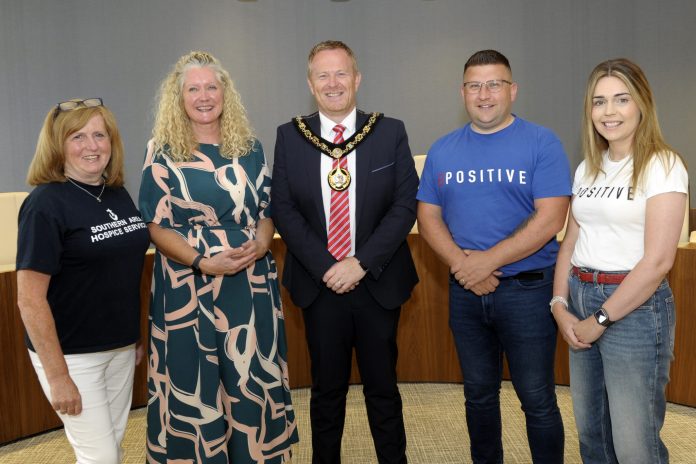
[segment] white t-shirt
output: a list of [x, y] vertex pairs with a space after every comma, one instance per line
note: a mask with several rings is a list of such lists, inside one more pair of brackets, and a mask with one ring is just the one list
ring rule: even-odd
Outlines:
[[633, 158], [630, 156], [618, 162], [612, 161], [605, 152], [602, 170], [594, 181], [591, 176], [585, 176], [585, 162], [580, 163], [576, 171], [573, 186], [572, 214], [580, 227], [579, 234], [571, 261], [573, 265], [603, 271], [631, 271], [644, 255], [644, 237], [646, 206], [647, 199], [661, 193], [674, 192], [686, 193], [688, 189], [688, 174], [682, 162], [672, 154], [666, 168], [660, 157], [654, 156], [647, 166], [642, 187], [638, 186], [635, 190], [630, 186], [633, 169]]

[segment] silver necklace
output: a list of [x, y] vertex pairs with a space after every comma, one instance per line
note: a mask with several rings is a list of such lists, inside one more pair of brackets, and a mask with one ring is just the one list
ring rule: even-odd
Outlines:
[[102, 183], [102, 188], [100, 193], [97, 197], [90, 192], [76, 183], [71, 178], [66, 176], [67, 180], [73, 185], [86, 193], [97, 200], [97, 201], [101, 203], [101, 196], [103, 195], [105, 187], [105, 182]]

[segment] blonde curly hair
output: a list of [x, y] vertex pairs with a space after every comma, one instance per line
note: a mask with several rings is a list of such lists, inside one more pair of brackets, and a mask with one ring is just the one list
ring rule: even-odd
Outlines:
[[193, 160], [192, 152], [198, 148], [199, 144], [194, 135], [190, 119], [185, 111], [182, 92], [186, 73], [190, 68], [207, 67], [214, 71], [219, 82], [223, 88], [223, 108], [220, 118], [220, 129], [221, 133], [220, 152], [222, 156], [229, 159], [249, 154], [254, 144], [254, 134], [247, 117], [245, 108], [229, 74], [212, 54], [201, 51], [193, 51], [180, 58], [162, 82], [158, 95], [158, 102], [152, 135], [156, 152], [165, 153], [176, 163]]

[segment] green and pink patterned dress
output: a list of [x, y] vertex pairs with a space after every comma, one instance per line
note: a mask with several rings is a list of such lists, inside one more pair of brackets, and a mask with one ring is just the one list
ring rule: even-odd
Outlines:
[[[155, 258], [151, 291], [148, 383], [149, 393], [147, 420], [147, 463], [284, 463], [290, 459], [290, 446], [298, 441], [296, 422], [290, 396], [286, 357], [286, 336], [275, 262], [270, 252], [253, 266], [234, 275], [216, 277], [198, 274], [158, 252]], [[150, 142], [143, 170], [139, 204], [143, 219], [177, 232], [193, 247], [208, 257], [254, 238], [256, 221], [270, 216], [270, 177], [261, 146], [257, 141], [250, 155], [229, 159], [221, 157], [217, 145], [201, 144], [192, 161], [175, 163], [165, 155], [154, 153]]]

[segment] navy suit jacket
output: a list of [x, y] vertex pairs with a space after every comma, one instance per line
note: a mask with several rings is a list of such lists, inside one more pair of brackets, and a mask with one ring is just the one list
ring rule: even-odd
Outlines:
[[[397, 308], [408, 299], [418, 279], [406, 238], [416, 219], [418, 179], [403, 122], [392, 118], [383, 117], [377, 123], [372, 132], [356, 149], [356, 230], [355, 257], [370, 270], [359, 284], [366, 286], [373, 297], [383, 307], [389, 309]], [[272, 218], [287, 247], [282, 280], [296, 306], [307, 308], [325, 286], [322, 280], [323, 274], [337, 261], [327, 250], [326, 221], [320, 184], [328, 180], [320, 178], [320, 160], [324, 155], [300, 134], [291, 121], [277, 128], [272, 183]], [[318, 112], [304, 119], [315, 134], [321, 134]], [[359, 130], [370, 116], [358, 110], [356, 124]]]

